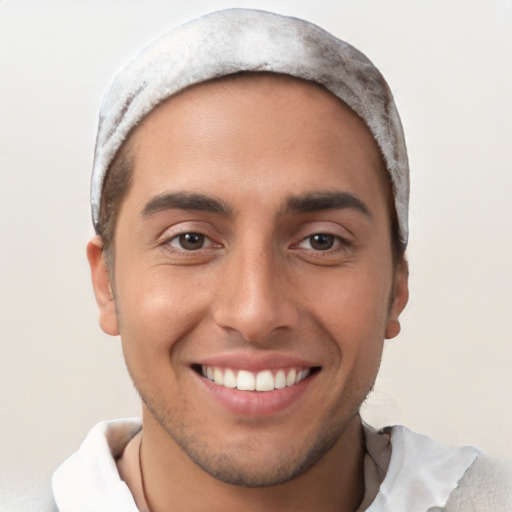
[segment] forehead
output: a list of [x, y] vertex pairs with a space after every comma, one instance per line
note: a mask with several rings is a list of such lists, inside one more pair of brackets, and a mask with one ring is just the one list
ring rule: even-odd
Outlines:
[[220, 181], [232, 185], [238, 180], [250, 181], [262, 195], [279, 187], [283, 193], [296, 194], [302, 190], [291, 190], [293, 182], [300, 188], [323, 189], [322, 183], [329, 181], [329, 174], [352, 174], [354, 180], [369, 180], [389, 188], [389, 183], [380, 152], [369, 130], [357, 115], [335, 96], [316, 84], [281, 75], [252, 73], [235, 75], [193, 86], [164, 102], [149, 115], [134, 132], [130, 141], [130, 153], [133, 158], [134, 175], [132, 182], [132, 190], [144, 189], [147, 194], [158, 195], [162, 188], [186, 189], [196, 187], [206, 189]]
[[[241, 160], [240, 165], [247, 166], [251, 157], [262, 156], [261, 150], [269, 151], [273, 148], [276, 159], [291, 150], [301, 141], [308, 140], [316, 150], [308, 156], [314, 159], [322, 159], [322, 147], [328, 155], [331, 146], [340, 146], [340, 159], [354, 162], [354, 172], [358, 172], [356, 161], [361, 160], [377, 170], [378, 179], [388, 184], [389, 178], [380, 151], [370, 131], [361, 119], [338, 98], [321, 86], [316, 84], [284, 75], [265, 73], [240, 73], [193, 86], [168, 99], [149, 114], [132, 134], [129, 145], [135, 160], [145, 159], [149, 153], [176, 150], [175, 155], [185, 153], [188, 159], [200, 158], [210, 151], [216, 159], [223, 157]], [[139, 179], [144, 180], [144, 171], [137, 172]], [[224, 136], [226, 143], [221, 148], [219, 143]]]
[[356, 113], [340, 99], [329, 91], [323, 86], [313, 82], [282, 74], [265, 72], [241, 72], [230, 75], [224, 76], [193, 85], [171, 96], [150, 112], [134, 131], [139, 132], [156, 117], [166, 116], [175, 109], [191, 108], [199, 103], [201, 107], [206, 109], [205, 115], [215, 108], [209, 102], [222, 102], [222, 108], [226, 108], [230, 104], [242, 106], [244, 101], [251, 102], [255, 101], [269, 103], [273, 101], [276, 107], [279, 103], [283, 108], [290, 107], [295, 102], [295, 112], [306, 112], [312, 105], [319, 115], [326, 116], [329, 111], [335, 116], [350, 119], [353, 126], [359, 125], [376, 147], [377, 146], [370, 131]]

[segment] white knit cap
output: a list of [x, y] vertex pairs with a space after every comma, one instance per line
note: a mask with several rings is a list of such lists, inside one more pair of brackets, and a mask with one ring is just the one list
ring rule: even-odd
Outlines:
[[349, 106], [368, 126], [381, 151], [391, 178], [401, 240], [405, 244], [408, 238], [409, 167], [402, 125], [389, 87], [380, 73], [364, 54], [315, 25], [303, 20], [262, 11], [246, 9], [229, 9], [208, 14], [171, 30], [151, 43], [127, 63], [115, 76], [101, 106], [91, 186], [91, 204], [93, 223], [97, 232], [102, 188], [106, 173], [117, 152], [130, 133], [155, 107], [174, 94], [192, 85], [239, 72], [273, 72], [315, 82], [325, 87]]

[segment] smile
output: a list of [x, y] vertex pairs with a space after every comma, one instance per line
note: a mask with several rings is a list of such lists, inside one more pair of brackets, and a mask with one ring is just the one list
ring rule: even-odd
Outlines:
[[268, 369], [257, 372], [212, 366], [208, 366], [202, 365], [201, 372], [204, 377], [216, 384], [226, 388], [237, 389], [243, 391], [251, 391], [266, 392], [293, 386], [307, 378], [312, 372], [313, 368]]

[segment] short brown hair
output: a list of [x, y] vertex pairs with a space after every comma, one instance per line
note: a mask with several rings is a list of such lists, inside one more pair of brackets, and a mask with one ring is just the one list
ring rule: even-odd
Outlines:
[[127, 139], [116, 155], [107, 172], [103, 183], [99, 213], [97, 234], [101, 236], [103, 255], [107, 266], [111, 271], [113, 267], [113, 241], [119, 213], [121, 205], [127, 194], [131, 186], [133, 173], [133, 157], [129, 143], [129, 139]]

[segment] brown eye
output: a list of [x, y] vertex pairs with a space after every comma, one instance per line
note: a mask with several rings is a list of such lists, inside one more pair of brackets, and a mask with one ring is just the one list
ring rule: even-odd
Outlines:
[[185, 233], [180, 235], [175, 239], [178, 243], [180, 248], [188, 251], [192, 251], [197, 250], [203, 248], [205, 241], [205, 235], [198, 233]]
[[333, 246], [335, 241], [335, 236], [328, 234], [319, 233], [312, 235], [307, 239], [312, 249], [320, 251], [330, 250]]

